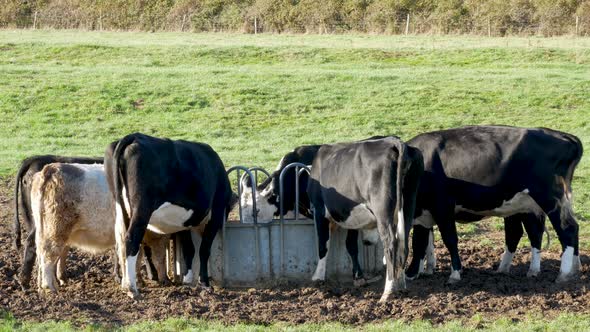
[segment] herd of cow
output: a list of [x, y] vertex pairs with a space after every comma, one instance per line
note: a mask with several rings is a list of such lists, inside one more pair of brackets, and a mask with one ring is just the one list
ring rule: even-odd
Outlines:
[[[436, 225], [451, 256], [450, 282], [460, 282], [461, 265], [455, 222], [472, 222], [492, 216], [504, 217], [506, 248], [497, 271], [508, 272], [524, 227], [531, 242], [531, 260], [528, 276], [537, 276], [540, 271], [540, 253], [546, 215], [552, 223], [563, 249], [558, 282], [567, 280], [579, 272], [578, 227], [572, 209], [572, 177], [583, 151], [581, 141], [573, 135], [545, 128], [521, 128], [505, 126], [470, 126], [421, 134], [405, 143], [396, 136], [377, 136], [355, 142], [300, 146], [285, 155], [274, 172], [258, 186], [247, 175], [240, 180], [240, 198], [233, 192], [223, 163], [217, 153], [207, 144], [156, 138], [136, 132], [108, 145], [104, 158], [37, 156], [24, 160], [18, 172], [15, 193], [15, 247], [21, 251], [20, 209], [27, 229], [19, 281], [24, 288], [29, 286], [35, 260], [38, 266], [37, 286], [56, 292], [59, 283], [65, 282], [65, 262], [69, 246], [96, 253], [115, 248], [114, 273], [124, 291], [135, 299], [138, 295], [139, 262], [145, 259], [148, 276], [167, 284], [165, 249], [171, 234], [178, 233], [188, 272], [182, 281], [193, 283], [192, 261], [196, 251], [189, 231], [196, 228], [202, 236], [199, 252], [199, 285], [210, 290], [208, 263], [212, 243], [232, 207], [239, 201], [243, 222], [269, 221], [278, 216], [281, 203], [285, 213], [293, 212], [297, 203], [301, 213], [315, 220], [318, 237], [319, 260], [312, 280], [325, 280], [331, 223], [347, 229], [346, 248], [351, 258], [355, 285], [366, 283], [358, 258], [358, 236], [360, 231], [364, 245], [382, 242], [386, 279], [381, 301], [387, 301], [394, 292], [406, 287], [406, 279], [414, 279], [421, 273], [432, 274], [436, 266], [432, 229]], [[291, 169], [286, 175], [282, 197], [279, 190], [279, 176], [283, 168], [294, 162], [311, 165], [311, 173], [302, 175], [295, 189], [295, 170]], [[412, 261], [406, 268], [410, 230], [413, 225]], [[301, 193], [298, 203], [295, 198], [297, 188]]]

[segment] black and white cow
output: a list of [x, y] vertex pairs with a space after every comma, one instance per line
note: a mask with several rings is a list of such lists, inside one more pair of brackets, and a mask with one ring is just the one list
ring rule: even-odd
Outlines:
[[30, 157], [23, 160], [17, 173], [15, 182], [14, 203], [15, 214], [14, 223], [14, 246], [17, 251], [21, 250], [21, 217], [20, 213], [22, 210], [22, 219], [25, 225], [27, 235], [24, 244], [24, 250], [22, 258], [22, 265], [19, 277], [19, 281], [22, 288], [29, 288], [32, 272], [36, 258], [35, 239], [35, 227], [31, 207], [31, 191], [33, 176], [47, 165], [53, 163], [99, 164], [103, 164], [103, 158], [75, 157], [70, 157], [51, 155], [40, 155]]
[[[262, 183], [257, 188], [258, 195], [256, 199], [258, 222], [268, 222], [279, 215], [280, 201], [284, 204], [283, 209], [287, 217], [294, 212], [295, 203], [295, 168], [289, 169], [285, 175], [283, 197], [280, 197], [279, 184], [279, 176], [283, 169], [291, 163], [297, 162], [309, 165], [319, 158], [318, 153], [322, 148], [326, 151], [332, 147], [341, 145], [308, 145], [299, 147], [288, 153], [282, 158], [276, 170]], [[381, 167], [377, 158], [374, 165], [371, 160], [365, 162], [374, 166], [359, 165], [354, 161], [346, 161], [346, 154], [338, 153], [341, 160], [331, 166], [340, 169], [340, 164], [362, 169], [355, 176], [363, 176], [363, 179], [352, 178], [353, 173], [343, 175], [339, 182], [346, 193], [348, 189], [347, 185], [356, 185], [356, 181], [370, 185], [367, 180], [372, 172]], [[359, 230], [352, 225], [347, 227], [346, 248], [353, 261], [353, 279], [358, 286], [366, 283], [358, 259], [358, 245], [357, 241]], [[352, 150], [357, 149], [360, 154], [367, 153], [375, 153], [379, 148], [379, 144], [383, 144], [384, 153], [381, 157], [392, 158], [389, 154], [392, 144], [404, 144], [395, 137], [387, 138], [391, 141], [380, 141], [385, 136], [376, 136], [356, 143], [347, 143]], [[308, 218], [313, 218], [310, 202], [310, 194], [317, 194], [321, 186], [313, 185], [309, 182], [309, 175], [305, 172], [300, 175], [299, 185], [300, 189], [299, 211]], [[322, 217], [320, 222], [322, 233], [322, 240], [320, 244], [320, 261], [311, 280], [325, 280], [326, 272], [327, 246], [330, 232], [325, 229], [328, 219]], [[409, 175], [403, 176], [406, 180], [404, 195], [408, 195], [416, 185], [414, 181], [421, 168], [421, 160], [419, 151], [410, 147], [406, 149], [408, 158], [412, 161], [410, 167]], [[242, 180], [243, 187], [241, 201], [243, 212], [244, 222], [252, 222], [252, 198], [249, 179], [245, 176]], [[366, 224], [360, 226], [363, 240], [367, 244], [374, 244], [380, 240], [375, 218], [363, 221]], [[351, 207], [352, 201], [347, 201], [348, 205], [333, 207], [331, 209], [345, 209]], [[329, 196], [329, 203], [342, 203], [334, 201], [335, 197]], [[329, 177], [329, 171], [324, 170], [322, 174]], [[394, 190], [397, 183], [392, 183], [393, 187], [388, 189]], [[407, 208], [403, 211], [412, 212], [412, 208]], [[362, 209], [355, 209], [355, 216]], [[410, 204], [413, 200], [409, 199], [404, 202]], [[394, 193], [391, 197], [395, 198], [398, 193]], [[324, 161], [322, 167], [327, 167]], [[343, 179], [351, 178], [348, 182]], [[359, 200], [363, 197], [354, 197]], [[393, 217], [393, 208], [390, 212]], [[312, 166], [312, 171], [317, 166]], [[384, 183], [379, 183], [380, 188]], [[343, 224], [340, 219], [338, 224]], [[367, 228], [362, 226], [371, 225]], [[397, 163], [397, 159], [392, 160]]]
[[[408, 146], [395, 136], [381, 139], [369, 140], [350, 143], [322, 145], [313, 161], [307, 192], [313, 206], [318, 236], [319, 260], [314, 277], [318, 279], [325, 279], [326, 264], [329, 239], [329, 222], [333, 222], [349, 231], [346, 242], [347, 250], [351, 255], [353, 266], [353, 274], [355, 278], [363, 277], [358, 259], [357, 230], [377, 235], [364, 237], [380, 240], [383, 246], [386, 269], [386, 280], [381, 302], [387, 301], [394, 292], [405, 288], [405, 275], [404, 270], [408, 252], [407, 247], [409, 234], [413, 219], [416, 195], [423, 170], [422, 156], [419, 150]], [[348, 237], [354, 239], [349, 242]]]
[[531, 267], [527, 275], [536, 275], [540, 270], [540, 248], [544, 221], [547, 214], [556, 231], [563, 248], [560, 271], [557, 281], [565, 281], [579, 269], [578, 228], [571, 206], [571, 186], [574, 170], [581, 158], [583, 150], [580, 140], [572, 135], [544, 128], [529, 129], [504, 126], [470, 126], [421, 134], [409, 141], [408, 145], [420, 149], [424, 157], [425, 170], [417, 198], [416, 217], [413, 235], [413, 259], [407, 271], [408, 277], [412, 278], [418, 275], [428, 247], [430, 252], [428, 256], [433, 257], [429, 236], [430, 230], [434, 225], [438, 226], [444, 243], [451, 255], [452, 270], [449, 282], [460, 281], [461, 261], [458, 253], [455, 220], [473, 221], [492, 216], [504, 217], [508, 242], [499, 270], [508, 271], [518, 241], [523, 233], [521, 221], [531, 237], [532, 251]]
[[[208, 261], [213, 240], [230, 210], [232, 201], [232, 191], [223, 163], [217, 154], [209, 145], [179, 140], [161, 139], [138, 133], [126, 136], [108, 146], [105, 157], [105, 168], [110, 189], [115, 199], [115, 212], [116, 216], [115, 235], [119, 260], [123, 273], [121, 286], [133, 299], [139, 295], [136, 283], [135, 268], [140, 245], [146, 229], [162, 234], [169, 234], [187, 230], [197, 227], [202, 229], [202, 240], [199, 252], [200, 258], [200, 284], [209, 289]], [[190, 251], [193, 245], [189, 234], [183, 242], [184, 250]], [[192, 263], [192, 254], [185, 254], [187, 267], [191, 271]]]

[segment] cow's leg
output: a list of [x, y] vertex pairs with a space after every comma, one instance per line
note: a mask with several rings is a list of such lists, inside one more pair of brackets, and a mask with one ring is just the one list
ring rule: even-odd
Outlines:
[[522, 236], [524, 232], [523, 230], [521, 220], [525, 217], [522, 215], [516, 215], [504, 218], [505, 232], [505, 250], [501, 257], [501, 261], [498, 267], [497, 272], [502, 273], [508, 273], [510, 269], [515, 252]]
[[527, 214], [523, 221], [524, 226], [531, 244], [531, 259], [529, 269], [527, 273], [527, 277], [536, 277], [540, 273], [541, 255], [541, 249], [542, 243], [543, 233], [545, 229], [545, 215], [539, 217], [534, 214]]
[[36, 233], [34, 225], [29, 229], [29, 232], [24, 242], [23, 263], [22, 262], [21, 272], [19, 276], [19, 280], [22, 290], [29, 288], [31, 279], [32, 273], [36, 259], [36, 250], [35, 239]]
[[[150, 218], [153, 211], [149, 207], [146, 201], [140, 201], [133, 209], [129, 223], [129, 227], [125, 233], [123, 219], [119, 217], [118, 212], [115, 225], [115, 237], [117, 241], [119, 256], [122, 272], [122, 280], [121, 285], [123, 290], [126, 291], [127, 295], [134, 299], [140, 296], [137, 287], [137, 281], [136, 270], [140, 247], [144, 235]], [[122, 240], [122, 245], [119, 244]], [[122, 231], [124, 236], [121, 235]]]
[[353, 267], [353, 282], [356, 287], [362, 286], [366, 284], [366, 280], [364, 278], [362, 270], [359, 263], [358, 254], [358, 230], [350, 229], [347, 230], [346, 247], [347, 251], [351, 258]]
[[[187, 272], [183, 277], [183, 284], [193, 284], [194, 280], [194, 273], [192, 267], [194, 257], [196, 252], [195, 249], [191, 234], [191, 231], [183, 231], [179, 233], [179, 237], [181, 245], [184, 260]], [[200, 260], [201, 258], [201, 252], [200, 255]]]
[[166, 259], [166, 248], [168, 244], [169, 240], [169, 236], [163, 236], [157, 240], [152, 244], [151, 257], [150, 262], [153, 266], [154, 270], [157, 275], [157, 280], [160, 285], [170, 285], [170, 280], [168, 279], [166, 267], [167, 262]]
[[60, 285], [62, 286], [66, 284], [66, 260], [68, 255], [69, 249], [70, 248], [66, 246], [61, 254], [58, 262], [57, 271], [57, 277]]
[[453, 217], [448, 217], [440, 220], [443, 220], [438, 224], [442, 239], [451, 256], [451, 274], [448, 281], [450, 283], [455, 283], [461, 281], [461, 273], [462, 267], [460, 258], [458, 250], [458, 239], [455, 221]]
[[429, 231], [428, 244], [427, 248], [426, 249], [426, 264], [424, 274], [428, 275], [432, 275], [434, 272], [436, 268], [436, 258], [434, 250], [434, 231], [432, 227]]
[[326, 266], [328, 257], [329, 241], [330, 235], [329, 226], [329, 222], [324, 216], [324, 210], [320, 207], [316, 207], [314, 211], [314, 217], [316, 224], [316, 229], [318, 237], [318, 255], [319, 259], [318, 264], [314, 273], [312, 277], [312, 281], [324, 281], [326, 278]]
[[417, 224], [413, 226], [412, 249], [413, 255], [411, 263], [406, 271], [406, 275], [408, 279], [412, 280], [419, 276], [422, 271], [423, 266], [423, 262], [426, 252], [428, 244], [429, 239], [429, 235], [431, 230], [421, 225]]
[[45, 240], [41, 236], [37, 236], [37, 255], [39, 258], [39, 264], [38, 268], [40, 272], [40, 282], [38, 285], [39, 290], [47, 289], [52, 292], [57, 292], [58, 288], [58, 284], [56, 280], [57, 265], [64, 248], [60, 246], [60, 242], [63, 243], [57, 239]]
[[568, 280], [579, 271], [580, 265], [579, 257], [578, 238], [579, 227], [571, 215], [568, 215], [567, 219], [572, 219], [566, 221], [566, 226], [562, 228], [561, 214], [561, 210], [559, 207], [548, 213], [549, 218], [558, 235], [558, 237], [562, 245], [563, 252], [561, 258], [560, 272], [556, 281], [559, 282], [564, 282]]

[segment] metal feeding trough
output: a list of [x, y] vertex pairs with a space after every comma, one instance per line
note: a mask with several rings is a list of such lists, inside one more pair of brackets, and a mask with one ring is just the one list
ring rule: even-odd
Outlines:
[[[221, 286], [234, 287], [265, 287], [287, 282], [303, 284], [310, 283], [318, 261], [317, 236], [314, 220], [299, 216], [299, 178], [303, 172], [310, 172], [309, 166], [299, 163], [291, 163], [281, 171], [279, 181], [281, 197], [284, 189], [283, 182], [285, 173], [294, 167], [296, 174], [295, 180], [296, 196], [294, 218], [285, 218], [281, 200], [280, 217], [269, 222], [262, 223], [257, 221], [257, 216], [253, 215], [253, 223], [243, 223], [241, 202], [238, 203], [239, 220], [225, 221], [223, 227], [213, 242], [209, 264], [209, 273], [213, 280]], [[335, 226], [330, 238], [327, 267], [327, 279], [352, 282], [352, 263], [345, 246], [346, 230]], [[379, 274], [383, 269], [383, 250], [381, 244], [370, 246], [363, 245], [359, 236], [359, 261], [366, 275]], [[248, 175], [253, 184], [257, 184], [260, 175], [271, 176], [266, 170], [258, 167], [248, 168], [241, 166], [234, 166], [227, 171], [229, 176], [236, 172], [238, 195], [242, 194], [241, 177], [244, 173]], [[182, 280], [182, 276], [187, 272], [177, 239], [173, 239], [172, 248], [174, 265], [170, 271], [176, 281]], [[197, 232], [193, 230], [192, 237], [198, 251], [201, 239]], [[197, 276], [199, 269], [199, 257], [197, 253], [193, 262], [193, 270]], [[256, 197], [256, 185], [251, 185], [252, 197]], [[255, 204], [252, 211], [256, 211]]]

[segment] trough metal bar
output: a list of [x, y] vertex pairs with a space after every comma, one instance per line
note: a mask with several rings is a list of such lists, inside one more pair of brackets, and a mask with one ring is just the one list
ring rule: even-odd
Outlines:
[[[261, 275], [261, 263], [260, 246], [258, 226], [257, 219], [256, 196], [256, 182], [255, 178], [252, 173], [249, 169], [243, 166], [234, 166], [225, 172], [229, 174], [235, 170], [237, 174], [238, 184], [238, 193], [240, 197], [242, 192], [241, 183], [240, 170], [249, 176], [252, 194], [252, 213], [254, 226], [255, 236], [255, 262], [257, 274], [257, 278], [255, 279], [260, 279]], [[242, 214], [241, 199], [238, 203], [239, 207], [239, 213], [240, 223], [243, 219]], [[224, 250], [223, 257], [224, 262], [223, 265], [227, 269], [227, 260], [226, 254], [227, 250]], [[224, 222], [223, 229], [223, 235], [225, 232], [226, 222]], [[222, 244], [226, 244], [225, 242]]]
[[295, 188], [296, 192], [294, 208], [295, 216], [295, 220], [298, 220], [299, 208], [299, 167], [297, 164], [295, 167], [295, 174], [296, 172], [295, 181]]
[[300, 173], [299, 172], [300, 167], [306, 170], [311, 173], [309, 168], [305, 164], [297, 162], [289, 164], [281, 171], [279, 178], [279, 192], [280, 232], [280, 267], [281, 277], [284, 277], [285, 273], [285, 249], [284, 242], [285, 244], [284, 235], [284, 204], [283, 206], [284, 198], [284, 179], [286, 172], [290, 169], [295, 167], [296, 196], [295, 207], [295, 220], [297, 220], [298, 209], [299, 201], [299, 190], [298, 181]]

